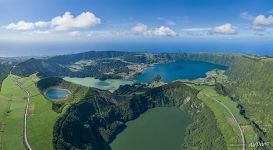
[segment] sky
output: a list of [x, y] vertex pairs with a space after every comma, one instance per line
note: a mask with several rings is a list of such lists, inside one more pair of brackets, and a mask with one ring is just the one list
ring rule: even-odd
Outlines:
[[32, 55], [44, 54], [45, 51], [51, 51], [57, 53], [69, 53], [96, 49], [100, 50], [125, 49], [131, 50], [144, 49], [153, 49], [155, 52], [157, 48], [161, 50], [166, 49], [172, 50], [179, 49], [196, 50], [202, 48], [224, 51], [235, 51], [237, 44], [237, 50], [241, 49], [253, 51], [268, 51], [273, 54], [273, 0], [23, 0], [0, 0], [0, 56], [10, 56], [18, 54]]

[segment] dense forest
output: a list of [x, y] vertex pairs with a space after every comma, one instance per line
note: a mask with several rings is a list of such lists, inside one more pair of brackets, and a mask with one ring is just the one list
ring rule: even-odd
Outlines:
[[[0, 65], [0, 86], [1, 86], [3, 81], [8, 75], [11, 67], [7, 65], [1, 64]], [[0, 89], [1, 91], [1, 87]]]
[[[182, 106], [184, 111], [185, 111], [193, 118], [194, 122], [188, 127], [186, 139], [184, 142], [183, 149], [200, 149], [206, 147], [206, 149], [226, 149], [226, 144], [220, 131], [216, 125], [216, 121], [213, 112], [211, 112], [209, 108], [203, 105], [201, 101], [196, 96], [198, 91], [181, 82], [176, 82], [160, 87], [154, 88], [150, 88], [145, 85], [140, 84], [128, 85], [121, 87], [113, 93], [92, 88], [90, 88], [83, 98], [79, 102], [72, 104], [62, 117], [57, 122], [54, 129], [54, 149], [90, 149], [95, 150], [110, 149], [109, 145], [118, 133], [119, 133], [126, 127], [125, 123], [130, 120], [137, 118], [141, 114], [151, 108], [157, 107]], [[48, 78], [46, 82], [41, 82], [39, 87], [46, 88], [48, 80], [58, 80], [58, 83], [62, 84], [60, 79]], [[191, 101], [184, 101], [190, 97]], [[214, 140], [216, 138], [219, 140]]]
[[271, 144], [271, 148], [273, 148], [273, 121], [272, 117], [273, 113], [273, 91], [273, 58], [268, 58], [258, 59], [254, 57], [241, 57], [238, 61], [234, 62], [226, 72], [232, 82], [225, 85], [225, 93], [231, 97], [240, 104], [240, 108], [243, 110], [242, 114], [251, 121], [256, 130], [260, 137], [260, 140], [264, 142], [268, 142]]

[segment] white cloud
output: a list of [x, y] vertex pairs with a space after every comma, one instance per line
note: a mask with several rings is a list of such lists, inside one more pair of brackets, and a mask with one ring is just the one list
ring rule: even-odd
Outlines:
[[35, 24], [30, 22], [20, 21], [16, 23], [10, 23], [9, 25], [5, 26], [4, 27], [4, 28], [12, 30], [30, 30], [34, 28], [35, 26]]
[[56, 30], [67, 30], [75, 28], [87, 28], [93, 26], [94, 26], [101, 23], [101, 19], [95, 16], [93, 13], [89, 12], [84, 12], [79, 15], [75, 17], [69, 12], [64, 12], [66, 13], [62, 16], [59, 16], [52, 19], [51, 21], [51, 25], [55, 27]]
[[157, 28], [151, 29], [148, 28], [147, 25], [146, 25], [142, 23], [140, 23], [136, 24], [133, 28], [132, 26], [132, 30], [134, 33], [146, 35], [157, 36], [175, 36], [178, 34], [170, 28], [168, 27], [162, 26]]
[[261, 28], [262, 28], [267, 25], [273, 25], [273, 16], [271, 15], [267, 17], [263, 15], [258, 15], [258, 17], [257, 15], [253, 21], [253, 24], [254, 28], [258, 29]]
[[146, 25], [142, 23], [139, 23], [135, 25], [132, 29], [133, 32], [138, 33], [145, 33], [149, 30], [148, 29], [147, 25]]
[[202, 36], [215, 34], [219, 34], [228, 35], [235, 34], [237, 33], [236, 28], [236, 27], [229, 23], [225, 23], [227, 24], [220, 25], [212, 28], [191, 28], [183, 29], [184, 33], [185, 31], [187, 35], [196, 36]]
[[42, 27], [40, 28], [45, 27], [46, 27], [51, 24], [50, 23], [50, 22], [39, 21], [34, 23], [36, 27]]
[[5, 26], [2, 26], [6, 29], [13, 30], [31, 30], [37, 28], [41, 28], [46, 27], [50, 24], [47, 22], [42, 21], [34, 22], [30, 22], [20, 21], [16, 23], [11, 23]]
[[11, 23], [5, 26], [3, 26], [3, 28], [11, 30], [32, 30], [38, 28], [51, 28], [60, 31], [75, 29], [77, 29], [88, 28], [96, 25], [101, 23], [101, 19], [97, 17], [92, 13], [87, 11], [88, 12], [83, 12], [79, 15], [78, 16], [74, 16], [69, 12], [64, 12], [66, 13], [62, 16], [59, 16], [55, 17], [49, 21], [44, 21], [30, 22], [20, 21], [16, 23]]
[[79, 31], [73, 31], [69, 32], [69, 35], [73, 37], [80, 37], [81, 36], [81, 32]]
[[214, 27], [212, 30], [213, 33], [222, 34], [236, 34], [237, 32], [236, 31], [236, 27], [229, 23], [224, 24], [219, 26]]
[[171, 29], [168, 27], [162, 26], [158, 28], [156, 28], [154, 29], [153, 34], [157, 36], [175, 36], [178, 34]]
[[39, 30], [35, 30], [30, 33], [37, 34], [49, 34], [50, 32], [46, 30], [46, 31]]

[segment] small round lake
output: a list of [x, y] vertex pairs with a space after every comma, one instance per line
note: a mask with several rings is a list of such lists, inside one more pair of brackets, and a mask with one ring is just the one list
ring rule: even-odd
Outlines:
[[50, 88], [46, 90], [45, 95], [48, 99], [55, 101], [56, 100], [62, 100], [66, 98], [67, 98], [70, 93], [70, 91], [66, 89], [56, 88]]
[[178, 61], [176, 62], [164, 64], [157, 64], [143, 72], [143, 73], [137, 76], [136, 76], [135, 80], [139, 82], [146, 83], [148, 83], [152, 81], [155, 76], [159, 74], [164, 82], [169, 82], [180, 79], [187, 79], [192, 80], [194, 79], [206, 77], [206, 72], [216, 69], [222, 70], [226, 70], [228, 68], [225, 66], [219, 65], [205, 62], [197, 61]]
[[111, 144], [112, 150], [179, 150], [181, 145], [184, 141], [185, 133], [187, 127], [192, 121], [190, 117], [186, 113], [175, 107], [160, 107], [154, 108], [149, 110], [136, 119], [127, 123], [126, 122], [127, 127], [124, 131], [120, 133], [117, 137]]

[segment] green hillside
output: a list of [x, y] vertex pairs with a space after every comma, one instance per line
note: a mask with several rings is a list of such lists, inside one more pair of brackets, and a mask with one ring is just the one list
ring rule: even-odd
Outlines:
[[142, 85], [127, 85], [126, 88], [121, 88], [114, 93], [94, 89], [90, 89], [85, 98], [78, 103], [72, 105], [60, 119], [58, 120], [54, 130], [54, 149], [91, 149], [93, 150], [110, 149], [109, 144], [115, 137], [119, 133], [126, 127], [125, 123], [130, 120], [135, 119], [141, 114], [151, 108], [158, 107], [164, 107], [175, 106], [180, 107], [192, 117], [194, 121], [187, 129], [185, 141], [181, 141], [183, 149], [214, 149], [225, 150], [227, 146], [222, 134], [217, 125], [215, 117], [213, 112], [197, 98], [198, 91], [190, 86], [180, 82], [175, 82], [159, 87], [150, 89]]
[[135, 71], [128, 68], [139, 68], [140, 66], [145, 67], [154, 63], [165, 63], [172, 62], [180, 60], [193, 60], [209, 62], [228, 66], [232, 62], [237, 59], [237, 55], [216, 54], [204, 53], [153, 53], [131, 52], [109, 51], [91, 51], [89, 52], [81, 53], [77, 54], [65, 55], [57, 56], [44, 59], [35, 59], [33, 58], [26, 61], [18, 64], [16, 68], [14, 68], [13, 73], [19, 76], [24, 76], [26, 77], [39, 72], [38, 76], [46, 77], [55, 76], [86, 77], [93, 77], [102, 79], [117, 78], [124, 78], [124, 74], [127, 75]]
[[231, 83], [226, 85], [226, 93], [232, 97], [236, 101], [240, 102], [242, 105], [242, 109], [244, 109], [243, 113], [251, 122], [252, 120], [255, 127], [256, 125], [256, 129], [263, 141], [270, 142], [273, 146], [273, 117], [272, 119], [273, 111], [273, 91], [273, 59], [269, 58], [246, 57], [242, 57], [233, 63], [230, 67], [226, 73], [230, 79]]
[[23, 123], [24, 111], [25, 105], [24, 96], [26, 96], [26, 93], [16, 86], [14, 82], [13, 81], [11, 75], [4, 80], [2, 87], [2, 90], [0, 94], [1, 95], [2, 95], [0, 99], [2, 105], [1, 106], [1, 116], [2, 132], [0, 133], [1, 143], [1, 149], [10, 150], [20, 150], [24, 149], [23, 138]]
[[[53, 132], [54, 126], [57, 120], [62, 114], [56, 112], [62, 112], [63, 108], [79, 100], [84, 95], [85, 87], [75, 85], [71, 83], [66, 82], [59, 78], [47, 78], [43, 80], [39, 80], [39, 79], [36, 75], [32, 75], [28, 77], [22, 78], [13, 75], [9, 75], [4, 81], [2, 86], [2, 90], [0, 94], [0, 102], [1, 106], [0, 111], [0, 125], [1, 129], [0, 136], [0, 148], [7, 150], [20, 150], [25, 149], [23, 142], [23, 120], [26, 101], [25, 102], [26, 93], [15, 85], [14, 78], [15, 78], [26, 87], [31, 94], [30, 101], [29, 116], [27, 121], [28, 127], [28, 137], [30, 144], [33, 149], [46, 150], [53, 149]], [[65, 103], [53, 103], [45, 98], [41, 93], [44, 93], [41, 91], [51, 86], [58, 86], [69, 89], [71, 91], [71, 95]], [[36, 85], [37, 80], [41, 90]], [[49, 82], [51, 81], [59, 81], [57, 82]], [[51, 83], [49, 84], [43, 84], [45, 83]]]

